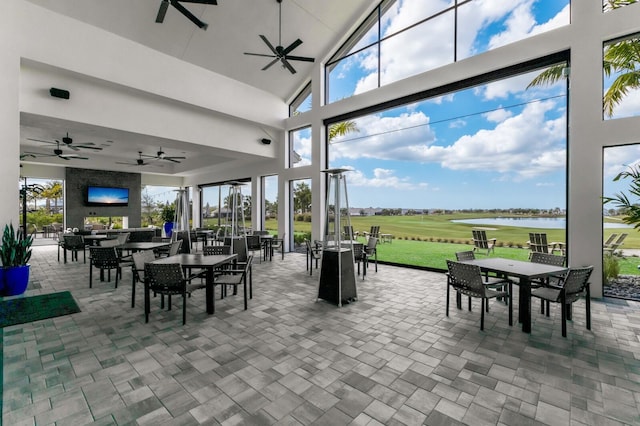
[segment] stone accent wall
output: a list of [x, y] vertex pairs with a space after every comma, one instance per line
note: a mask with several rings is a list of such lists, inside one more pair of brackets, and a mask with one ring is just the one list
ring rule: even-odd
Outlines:
[[[130, 173], [98, 170], [71, 168], [66, 168], [65, 189], [65, 227], [83, 229], [83, 221], [85, 217], [99, 217], [103, 216], [120, 217], [124, 216], [128, 217], [128, 226], [132, 228], [141, 226], [141, 175], [137, 173]], [[127, 207], [104, 206], [106, 207], [86, 206], [86, 191], [88, 186], [122, 187], [129, 189], [129, 202]]]

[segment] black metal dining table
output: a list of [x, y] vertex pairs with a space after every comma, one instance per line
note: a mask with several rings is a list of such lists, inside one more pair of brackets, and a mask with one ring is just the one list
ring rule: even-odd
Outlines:
[[562, 275], [566, 273], [568, 269], [564, 267], [510, 259], [502, 258], [484, 258], [464, 261], [460, 262], [480, 266], [482, 271], [490, 272], [505, 276], [518, 278], [518, 281], [513, 283], [519, 285], [519, 319], [522, 325], [522, 332], [531, 333], [531, 280], [536, 279], [544, 279], [553, 276]]
[[214, 279], [214, 270], [219, 267], [234, 262], [237, 258], [237, 254], [221, 255], [205, 255], [199, 253], [195, 254], [179, 254], [156, 260], [153, 263], [167, 264], [178, 263], [182, 266], [183, 270], [198, 269], [205, 269], [206, 299], [206, 309], [208, 314], [215, 314]]
[[153, 250], [161, 248], [170, 246], [172, 242], [168, 241], [169, 242], [127, 242], [117, 247], [128, 251], [134, 252], [148, 250]]

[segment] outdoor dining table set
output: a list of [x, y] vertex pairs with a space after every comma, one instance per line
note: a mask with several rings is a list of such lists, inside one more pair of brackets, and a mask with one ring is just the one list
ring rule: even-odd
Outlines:
[[[560, 303], [562, 322], [562, 335], [566, 338], [566, 320], [571, 318], [571, 304], [581, 296], [585, 297], [586, 311], [586, 329], [591, 329], [590, 296], [588, 279], [593, 267], [575, 268], [568, 268], [563, 266], [501, 258], [488, 257], [486, 258], [474, 258], [457, 262], [448, 261], [449, 271], [447, 286], [451, 285], [456, 290], [458, 295], [469, 295], [464, 283], [456, 283], [456, 278], [452, 273], [451, 265], [456, 263], [475, 266], [479, 268], [483, 275], [480, 279], [484, 280], [486, 285], [490, 285], [485, 280], [491, 279], [499, 284], [500, 280], [518, 285], [519, 289], [518, 306], [519, 314], [518, 318], [524, 333], [531, 333], [532, 328], [531, 311], [532, 287], [535, 288], [535, 295], [543, 300]], [[484, 290], [493, 293], [487, 296], [473, 296], [483, 298], [483, 307], [486, 297], [505, 296], [509, 293], [494, 285], [493, 290]], [[544, 290], [538, 289], [540, 284], [556, 279], [555, 285], [550, 285]], [[484, 314], [483, 308], [481, 329], [483, 328]], [[449, 291], [447, 288], [447, 316]], [[511, 326], [511, 306], [509, 323]], [[547, 316], [549, 316], [548, 306], [547, 302]]]

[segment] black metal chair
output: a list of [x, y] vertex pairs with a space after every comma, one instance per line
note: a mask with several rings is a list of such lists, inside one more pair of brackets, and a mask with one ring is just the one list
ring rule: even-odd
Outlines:
[[71, 261], [78, 261], [78, 254], [81, 250], [83, 254], [83, 260], [86, 264], [86, 245], [83, 236], [77, 235], [68, 234], [63, 236], [64, 241], [62, 247], [64, 250], [64, 263], [67, 263], [67, 251], [71, 251]]
[[[566, 338], [566, 321], [572, 319], [571, 305], [582, 296], [585, 296], [586, 312], [586, 326], [587, 330], [591, 330], [590, 291], [590, 287], [588, 281], [593, 270], [593, 266], [578, 268], [570, 268], [567, 274], [559, 282], [557, 287], [541, 287], [531, 290], [531, 296], [539, 298], [544, 301], [559, 303], [561, 308], [562, 336]], [[549, 308], [545, 314], [549, 317]]]
[[447, 260], [448, 271], [447, 282], [446, 307], [446, 316], [449, 316], [450, 287], [460, 294], [481, 299], [481, 330], [484, 330], [484, 317], [487, 303], [489, 299], [501, 297], [508, 298], [509, 318], [509, 325], [512, 325], [513, 316], [512, 295], [512, 283], [508, 281], [508, 291], [494, 289], [485, 285], [483, 276], [479, 266], [473, 265]]
[[[502, 277], [489, 276], [489, 274], [485, 272], [484, 277], [484, 285], [496, 289], [500, 289], [505, 291], [505, 287], [509, 285], [509, 280]], [[475, 260], [475, 252], [470, 250], [468, 251], [456, 252], [456, 260], [460, 262], [468, 260]], [[459, 292], [458, 294], [457, 301], [457, 305], [458, 309], [461, 309], [461, 300]], [[471, 297], [469, 297], [469, 310], [471, 310]], [[487, 313], [488, 311], [488, 303], [486, 306]]]
[[144, 251], [139, 251], [132, 254], [132, 296], [131, 307], [134, 308], [135, 306], [135, 296], [136, 286], [137, 282], [144, 282], [144, 268], [146, 263], [153, 262], [156, 258], [154, 253], [150, 250], [142, 250]]
[[312, 276], [313, 266], [313, 262], [315, 259], [315, 268], [318, 269], [318, 262], [322, 257], [322, 248], [317, 246], [315, 247], [312, 246], [309, 240], [305, 240], [306, 250], [306, 266]]
[[[254, 235], [250, 235], [246, 236], [247, 248], [247, 250], [251, 252], [254, 256], [256, 251], [257, 251], [259, 255], [258, 257], [261, 263], [261, 256], [260, 254], [262, 250], [262, 243], [261, 236], [257, 234], [252, 234]], [[266, 257], [266, 253], [265, 251], [265, 255]]]
[[[560, 266], [564, 267], [566, 263], [566, 257], [564, 256], [556, 255], [548, 253], [536, 252], [530, 252], [530, 262], [556, 266]], [[541, 280], [531, 280], [531, 288], [546, 287], [558, 287], [560, 280], [564, 277], [560, 276], [556, 276]], [[545, 314], [545, 301], [541, 301], [541, 313]], [[547, 300], [546, 305], [546, 309], [549, 309], [550, 304]]]
[[186, 279], [183, 272], [182, 267], [179, 263], [164, 264], [146, 263], [144, 271], [145, 295], [145, 322], [149, 322], [150, 306], [150, 292], [168, 296], [168, 310], [171, 310], [172, 304], [171, 296], [176, 295], [181, 295], [183, 300], [183, 325], [186, 324], [186, 303], [187, 295], [193, 291], [200, 288], [204, 288], [203, 284], [189, 285], [190, 280]]
[[121, 265], [119, 257], [117, 253], [116, 247], [105, 247], [99, 246], [97, 247], [90, 247], [90, 272], [89, 276], [90, 280], [90, 289], [92, 286], [93, 268], [95, 267], [100, 270], [100, 279], [104, 280], [104, 271], [107, 271], [108, 281], [111, 279], [111, 270], [115, 269], [116, 273], [115, 282], [115, 288], [117, 288]]
[[231, 250], [230, 246], [219, 245], [221, 246], [205, 246], [203, 249], [203, 254], [206, 255], [225, 255], [230, 254]]
[[281, 237], [275, 236], [274, 236], [270, 247], [272, 252], [271, 255], [273, 255], [274, 250], [280, 249], [281, 253], [282, 260], [284, 260], [284, 241], [287, 233], [283, 233]]
[[247, 291], [247, 276], [250, 275], [252, 261], [253, 259], [253, 255], [249, 255], [242, 269], [225, 269], [222, 274], [217, 276], [214, 282], [214, 286], [221, 286], [221, 300], [226, 294], [226, 287], [231, 286], [235, 288], [233, 294], [237, 294], [237, 288], [241, 285], [243, 286], [244, 310], [247, 310], [248, 306]]

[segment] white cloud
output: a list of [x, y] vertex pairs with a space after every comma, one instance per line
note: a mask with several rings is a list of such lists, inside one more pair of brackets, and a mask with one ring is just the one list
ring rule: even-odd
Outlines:
[[[565, 25], [569, 23], [569, 4], [555, 16], [546, 22], [537, 24], [532, 11], [534, 0], [515, 0], [507, 1], [485, 0], [476, 0], [459, 8], [459, 21], [457, 39], [458, 55], [460, 59]], [[380, 49], [380, 80], [383, 85], [453, 62], [454, 41], [454, 30], [453, 13], [449, 12], [382, 42]], [[442, 9], [451, 3], [447, 0], [405, 0], [400, 3], [398, 7], [387, 13], [389, 24], [384, 34], [391, 34], [416, 22], [417, 17], [424, 17]], [[378, 87], [378, 64], [377, 49], [359, 56], [360, 69], [366, 74], [357, 82], [354, 95]], [[493, 35], [486, 45], [479, 45], [483, 31], [504, 19], [505, 30]], [[500, 88], [495, 85], [496, 93], [487, 90], [488, 99], [503, 96], [511, 91], [507, 88]]]
[[512, 116], [514, 114], [510, 111], [506, 110], [503, 108], [499, 108], [499, 109], [485, 113], [483, 116], [486, 119], [491, 122], [497, 122], [495, 123], [501, 122], [508, 118]]
[[400, 190], [408, 190], [423, 189], [429, 186], [427, 182], [420, 182], [416, 183], [412, 182], [410, 177], [406, 177], [402, 178], [395, 175], [396, 171], [388, 169], [377, 168], [373, 170], [373, 176], [369, 177], [359, 170], [355, 170], [347, 174], [347, 181], [349, 186], [359, 187], [380, 188], [388, 188]]
[[453, 121], [449, 124], [449, 128], [462, 128], [466, 126], [467, 125], [466, 121], [465, 121], [461, 119], [458, 119]]
[[[393, 117], [386, 117], [378, 115], [371, 115], [355, 120], [360, 132], [337, 138], [333, 141], [330, 151], [330, 159], [331, 163], [340, 158], [373, 158], [385, 160], [396, 160], [415, 161], [415, 152], [434, 142], [435, 136], [429, 125], [429, 118], [421, 111], [419, 112], [406, 113]], [[349, 141], [354, 138], [358, 139]]]
[[616, 119], [619, 118], [636, 116], [640, 115], [640, 89], [636, 89], [634, 90], [629, 90], [625, 96], [621, 100], [614, 108], [612, 118]]

